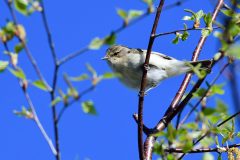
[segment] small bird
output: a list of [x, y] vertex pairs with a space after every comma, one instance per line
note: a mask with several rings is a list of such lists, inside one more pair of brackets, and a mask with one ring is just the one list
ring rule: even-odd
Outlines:
[[[127, 86], [134, 89], [140, 89], [141, 82], [143, 70], [143, 66], [145, 61], [147, 50], [137, 49], [131, 48], [121, 45], [114, 45], [107, 49], [106, 54], [102, 59], [107, 61], [109, 65], [112, 69], [115, 72], [119, 75], [119, 79]], [[149, 64], [149, 68], [147, 74], [147, 82], [146, 87], [147, 91], [155, 87], [163, 80], [170, 77], [189, 72], [192, 72], [192, 67], [189, 65], [195, 66], [201, 63], [201, 69], [207, 70], [211, 67], [212, 61], [210, 60], [204, 60], [195, 62], [191, 61], [181, 61], [166, 55], [156, 52], [151, 52]]]

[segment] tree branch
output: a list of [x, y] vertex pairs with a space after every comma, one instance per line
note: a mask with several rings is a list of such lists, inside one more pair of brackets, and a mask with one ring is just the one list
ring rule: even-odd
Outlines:
[[[42, 19], [47, 36], [48, 40], [49, 48], [50, 48], [54, 63], [54, 71], [53, 76], [52, 89], [50, 93], [51, 100], [52, 102], [55, 98], [55, 93], [57, 82], [58, 74], [59, 64], [57, 56], [55, 49], [53, 40], [52, 36], [48, 23], [47, 18], [45, 12], [45, 8], [43, 0], [40, 1], [42, 8], [41, 14], [42, 18]], [[54, 105], [50, 108], [52, 108], [52, 115], [54, 130], [55, 144], [57, 153], [55, 156], [56, 160], [60, 160], [61, 159], [60, 154], [59, 136], [58, 124], [58, 120], [56, 108], [56, 105]]]
[[[21, 88], [23, 92], [29, 106], [31, 110], [33, 117], [34, 122], [35, 122], [40, 130], [41, 133], [48, 144], [51, 150], [54, 155], [57, 155], [57, 152], [53, 144], [51, 139], [46, 132], [39, 119], [36, 111], [32, 101], [27, 91], [27, 89], [25, 85], [24, 84], [23, 80], [19, 79], [18, 78], [19, 84], [19, 85]], [[8, 52], [10, 52], [9, 48], [8, 47], [7, 43], [3, 43], [4, 45], [5, 50]], [[14, 65], [12, 65], [15, 70], [17, 70], [17, 67]]]
[[[193, 28], [184, 29], [180, 29], [172, 31], [160, 33], [155, 35], [155, 37], [157, 37], [171, 34], [175, 34], [179, 32], [190, 31], [199, 31], [200, 29], [200, 31], [204, 29], [208, 29], [206, 28], [197, 28], [191, 27]], [[213, 30], [221, 28], [222, 27], [217, 26], [212, 28], [214, 29]]]
[[[216, 152], [220, 153], [223, 152], [227, 152], [229, 148], [238, 147], [240, 146], [240, 143], [236, 144], [220, 147], [212, 148], [200, 148], [191, 150], [186, 153], [197, 153], [212, 152]], [[169, 149], [164, 149], [165, 152], [174, 153], [184, 153], [184, 150], [179, 148], [167, 148]]]
[[139, 156], [140, 160], [145, 160], [145, 153], [143, 145], [143, 111], [144, 103], [145, 89], [147, 82], [147, 74], [149, 66], [149, 62], [151, 54], [152, 48], [155, 38], [156, 31], [160, 17], [165, 0], [160, 0], [159, 6], [158, 6], [151, 32], [148, 45], [146, 57], [144, 65], [142, 77], [141, 81], [141, 85], [139, 93], [138, 110], [138, 144]]

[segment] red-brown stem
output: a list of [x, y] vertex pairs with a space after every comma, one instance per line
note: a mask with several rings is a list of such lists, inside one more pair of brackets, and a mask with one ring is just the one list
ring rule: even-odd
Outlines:
[[161, 0], [157, 9], [157, 11], [155, 17], [155, 18], [150, 36], [147, 51], [147, 53], [143, 69], [143, 73], [142, 77], [140, 90], [139, 93], [138, 112], [138, 144], [139, 156], [140, 160], [145, 160], [144, 150], [143, 145], [143, 108], [145, 92], [145, 88], [147, 81], [147, 74], [149, 62], [153, 44], [154, 43], [156, 31], [160, 17], [161, 13], [165, 0]]

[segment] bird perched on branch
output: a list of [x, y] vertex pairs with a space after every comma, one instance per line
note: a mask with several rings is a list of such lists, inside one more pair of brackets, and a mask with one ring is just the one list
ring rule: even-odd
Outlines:
[[[102, 59], [107, 61], [109, 65], [112, 69], [115, 72], [119, 75], [119, 79], [128, 87], [136, 89], [140, 89], [141, 82], [143, 70], [143, 66], [145, 61], [147, 50], [131, 48], [125, 46], [119, 45], [114, 45], [107, 49], [106, 54]], [[212, 60], [204, 60], [195, 62], [191, 61], [181, 61], [166, 55], [156, 52], [151, 52], [151, 56], [149, 61], [149, 65], [147, 75], [147, 80], [146, 89], [148, 90], [155, 87], [163, 80], [170, 77], [189, 72], [193, 72], [193, 67], [201, 64], [200, 69], [208, 70], [211, 68]]]

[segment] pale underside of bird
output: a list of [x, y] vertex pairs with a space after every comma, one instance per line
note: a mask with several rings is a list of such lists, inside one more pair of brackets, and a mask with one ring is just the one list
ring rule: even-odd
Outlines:
[[[143, 66], [145, 61], [147, 51], [146, 50], [130, 48], [120, 45], [115, 45], [110, 47], [107, 51], [106, 56], [102, 59], [106, 60], [114, 72], [118, 73], [120, 81], [124, 83], [127, 86], [131, 88], [138, 89], [140, 88], [143, 70]], [[164, 79], [192, 71], [192, 67], [188, 64], [195, 66], [201, 63], [201, 69], [207, 69], [211, 66], [212, 62], [211, 60], [206, 60], [194, 62], [190, 61], [181, 61], [169, 56], [156, 52], [151, 52], [149, 63], [149, 68], [147, 72], [147, 80], [146, 89], [150, 89], [155, 87]]]

